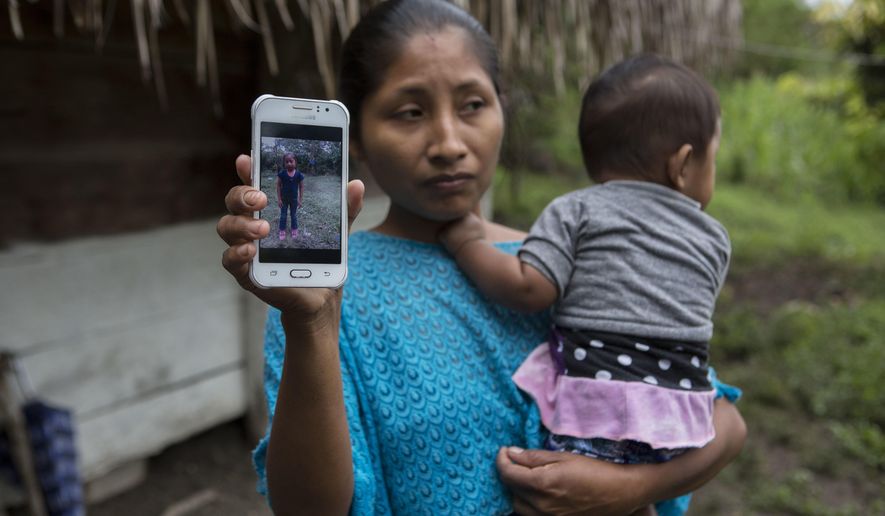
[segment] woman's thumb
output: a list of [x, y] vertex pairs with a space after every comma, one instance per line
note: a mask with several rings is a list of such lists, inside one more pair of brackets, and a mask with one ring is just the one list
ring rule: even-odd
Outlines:
[[517, 447], [507, 447], [507, 456], [513, 463], [530, 468], [534, 468], [561, 461], [562, 452], [535, 449], [533, 450], [527, 450]]

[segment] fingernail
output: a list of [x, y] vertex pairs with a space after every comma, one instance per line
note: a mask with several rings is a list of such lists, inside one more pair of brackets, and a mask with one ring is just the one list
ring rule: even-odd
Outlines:
[[247, 245], [243, 245], [238, 248], [237, 253], [241, 256], [246, 257], [249, 253], [249, 249]]
[[509, 451], [519, 454], [524, 452], [525, 450], [519, 447], [514, 446], [510, 446], [512, 447], [509, 447]]
[[251, 190], [245, 193], [244, 198], [245, 202], [249, 205], [254, 205], [259, 200], [259, 196], [258, 192], [254, 190]]

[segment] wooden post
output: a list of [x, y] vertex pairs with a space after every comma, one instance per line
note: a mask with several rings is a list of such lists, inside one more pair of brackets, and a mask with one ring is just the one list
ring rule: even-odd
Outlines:
[[31, 516], [46, 516], [46, 510], [42, 493], [36, 473], [25, 421], [21, 409], [21, 396], [16, 395], [17, 388], [10, 356], [5, 354], [0, 354], [0, 419], [6, 428], [9, 439], [12, 459], [22, 479], [26, 492], [28, 505]]

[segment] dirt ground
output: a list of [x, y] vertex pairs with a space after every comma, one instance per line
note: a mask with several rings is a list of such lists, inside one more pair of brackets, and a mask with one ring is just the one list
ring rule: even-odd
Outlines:
[[171, 447], [149, 460], [147, 478], [139, 486], [98, 504], [91, 505], [86, 509], [90, 516], [216, 516], [222, 515], [265, 516], [272, 515], [262, 496], [256, 492], [256, 477], [251, 465], [251, 445], [247, 440], [242, 419], [212, 429]]

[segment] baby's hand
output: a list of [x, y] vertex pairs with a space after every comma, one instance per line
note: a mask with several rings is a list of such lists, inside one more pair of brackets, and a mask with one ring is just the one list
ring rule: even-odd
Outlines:
[[449, 253], [456, 255], [461, 248], [470, 241], [485, 239], [485, 227], [481, 218], [474, 213], [470, 213], [459, 220], [454, 221], [443, 228], [438, 237]]

